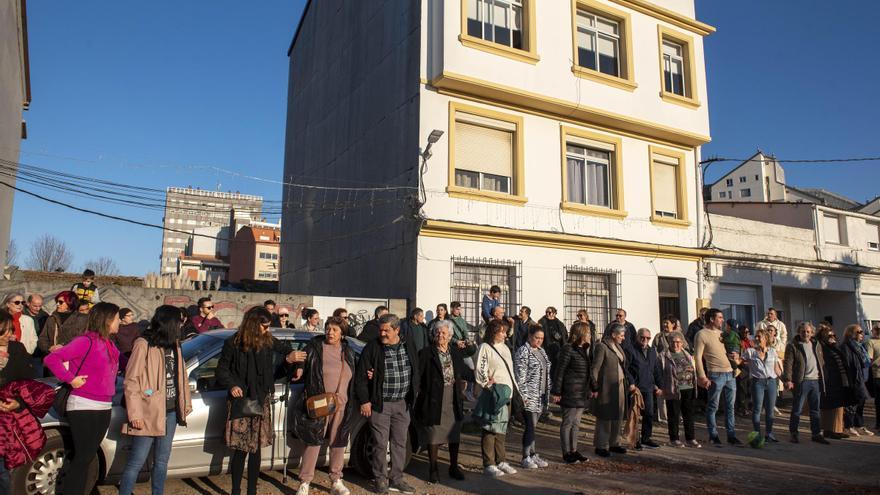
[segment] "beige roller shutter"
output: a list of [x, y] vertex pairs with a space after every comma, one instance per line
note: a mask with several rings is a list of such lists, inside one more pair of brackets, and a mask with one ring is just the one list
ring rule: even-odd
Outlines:
[[678, 217], [678, 207], [677, 166], [655, 160], [653, 166], [653, 182], [654, 210], [667, 213], [671, 213]]
[[455, 163], [456, 169], [478, 172], [506, 177], [512, 177], [514, 132], [475, 124], [468, 122], [456, 121], [455, 148]]

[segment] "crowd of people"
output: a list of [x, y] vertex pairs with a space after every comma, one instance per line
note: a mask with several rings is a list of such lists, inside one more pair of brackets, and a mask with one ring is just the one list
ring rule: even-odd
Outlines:
[[[291, 323], [290, 312], [271, 301], [249, 309], [223, 347], [216, 372], [217, 383], [228, 390], [225, 436], [231, 455], [232, 494], [240, 494], [247, 463], [247, 494], [256, 494], [261, 449], [273, 443], [272, 406], [276, 373], [274, 355], [281, 355], [288, 380], [304, 385], [293, 401], [291, 430], [306, 446], [300, 462], [298, 495], [308, 495], [320, 452], [327, 449], [333, 495], [350, 494], [342, 479], [345, 452], [356, 416], [365, 417], [379, 453], [387, 448], [391, 456], [371, 456], [375, 493], [416, 491], [403, 479], [411, 423], [419, 427], [428, 458], [427, 482], [440, 483], [440, 446], [448, 446], [448, 478], [460, 480], [466, 477], [458, 462], [463, 423], [470, 421], [478, 426], [484, 475], [498, 477], [549, 466], [536, 444], [536, 428], [554, 405], [559, 406], [561, 460], [569, 464], [588, 460], [579, 448], [581, 419], [587, 411], [597, 419], [592, 445], [599, 458], [660, 446], [653, 427], [665, 424], [670, 448], [701, 448], [694, 427], [699, 403], [704, 405], [709, 444], [723, 446], [715, 419], [723, 408], [727, 444], [743, 445], [736, 433], [736, 415], [750, 415], [753, 428], [746, 442], [754, 446], [778, 442], [774, 429], [779, 392], [789, 391], [794, 401], [789, 418], [789, 441], [799, 443], [799, 417], [807, 405], [812, 442], [874, 434], [864, 423], [864, 405], [871, 396], [880, 407], [880, 326], [874, 326], [870, 340], [858, 324], [846, 326], [840, 342], [831, 324], [800, 322], [792, 339], [772, 307], [753, 332], [714, 308], [704, 308], [685, 331], [674, 316], [663, 317], [658, 333], [632, 324], [622, 308], [599, 335], [586, 309], [577, 312], [577, 320], [568, 328], [550, 306], [536, 323], [525, 305], [514, 318], [506, 316], [500, 288], [493, 286], [480, 304], [481, 324], [474, 326], [464, 320], [462, 303], [438, 304], [430, 322], [420, 307], [401, 319], [381, 305], [361, 330], [352, 325], [343, 307], [322, 322], [317, 309], [304, 308]], [[83, 283], [55, 295], [55, 311], [46, 314], [40, 294], [8, 293], [0, 310], [0, 441], [0, 495], [10, 494], [10, 471], [36, 457], [47, 440], [38, 422], [52, 406], [70, 425], [72, 448], [65, 466], [64, 494], [84, 493], [88, 465], [108, 431], [117, 375], [123, 374], [127, 420], [120, 433], [133, 439], [118, 491], [129, 495], [151, 450], [151, 493], [163, 493], [174, 434], [193, 409], [180, 343], [191, 335], [223, 328], [210, 297], [199, 299], [195, 316], [176, 306], [160, 305], [143, 331], [133, 320], [133, 311], [98, 299], [92, 274], [86, 272]], [[271, 328], [299, 328], [315, 334], [301, 352], [272, 335]], [[520, 461], [511, 463], [506, 448], [510, 424], [522, 424]], [[56, 390], [34, 379], [40, 366], [64, 385]], [[347, 337], [356, 337], [365, 343], [359, 357]]]

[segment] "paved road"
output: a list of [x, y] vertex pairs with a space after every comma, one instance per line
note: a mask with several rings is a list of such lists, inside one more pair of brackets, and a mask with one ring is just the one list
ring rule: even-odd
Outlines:
[[[571, 466], [561, 464], [558, 435], [558, 418], [538, 427], [538, 450], [551, 464], [549, 468], [520, 473], [493, 480], [482, 476], [478, 433], [463, 434], [462, 461], [468, 479], [455, 482], [448, 480], [442, 462], [448, 457], [441, 451], [441, 485], [428, 485], [422, 479], [428, 474], [424, 455], [417, 455], [407, 470], [407, 480], [421, 493], [454, 494], [467, 493], [517, 495], [556, 494], [635, 494], [639, 493], [670, 494], [692, 493], [697, 490], [715, 495], [768, 493], [827, 494], [880, 494], [880, 471], [877, 460], [880, 455], [880, 436], [834, 441], [828, 446], [810, 443], [808, 430], [801, 430], [802, 444], [789, 444], [786, 436], [788, 411], [783, 409], [783, 418], [777, 420], [776, 432], [782, 442], [759, 449], [735, 447], [688, 449], [667, 447], [598, 460], [592, 451], [593, 418], [584, 419], [581, 449], [591, 459], [587, 463]], [[228, 495], [230, 487], [229, 475], [193, 479], [169, 480], [165, 492], [177, 495]], [[263, 472], [258, 491], [262, 494], [295, 494], [298, 484], [293, 477], [282, 485], [280, 472]], [[345, 470], [345, 480], [355, 494], [369, 493], [369, 483], [351, 470]], [[508, 458], [519, 459], [521, 430], [515, 429], [508, 434]], [[329, 479], [325, 471], [319, 470], [311, 493], [329, 494]], [[738, 417], [739, 437], [745, 438], [750, 419]], [[655, 429], [655, 440], [666, 439], [666, 427], [660, 426]], [[138, 484], [136, 495], [150, 494], [149, 483]], [[874, 425], [873, 406], [867, 406], [866, 423]], [[705, 426], [698, 424], [697, 436], [702, 442], [706, 437]], [[99, 494], [116, 494], [114, 487], [99, 487]]]

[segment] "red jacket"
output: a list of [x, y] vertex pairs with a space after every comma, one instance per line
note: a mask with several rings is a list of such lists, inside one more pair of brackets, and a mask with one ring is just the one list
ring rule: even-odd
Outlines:
[[45, 416], [52, 405], [55, 397], [55, 391], [51, 386], [32, 380], [15, 380], [0, 387], [0, 401], [4, 402], [10, 399], [18, 401], [22, 406], [14, 412], [6, 413], [0, 412], [0, 457], [4, 458], [6, 470], [11, 470], [19, 466], [32, 461], [44, 447], [46, 440], [46, 436], [37, 418]]

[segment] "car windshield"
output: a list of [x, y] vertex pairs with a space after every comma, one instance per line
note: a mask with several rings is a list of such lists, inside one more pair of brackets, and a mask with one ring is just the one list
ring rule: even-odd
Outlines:
[[217, 335], [205, 334], [201, 334], [190, 339], [182, 343], [181, 348], [184, 361], [188, 362], [193, 358], [203, 352], [216, 346], [221, 345], [224, 339]]

